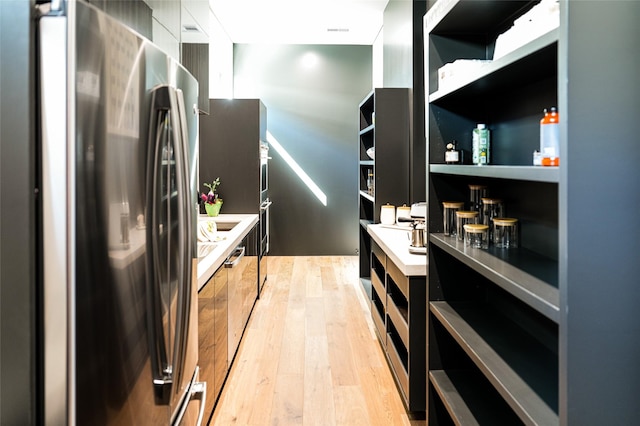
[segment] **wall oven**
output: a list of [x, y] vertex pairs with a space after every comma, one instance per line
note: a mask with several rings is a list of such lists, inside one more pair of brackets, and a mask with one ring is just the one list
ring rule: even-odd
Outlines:
[[260, 200], [261, 202], [259, 210], [260, 235], [259, 252], [259, 268], [258, 291], [259, 298], [261, 291], [267, 280], [267, 255], [269, 251], [269, 218], [271, 202], [268, 195], [268, 144], [260, 141]]

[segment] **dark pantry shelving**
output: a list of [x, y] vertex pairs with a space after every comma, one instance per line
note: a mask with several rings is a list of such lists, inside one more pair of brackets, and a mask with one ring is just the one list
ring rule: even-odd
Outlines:
[[[557, 74], [558, 30], [553, 30], [442, 88], [438, 88], [438, 68], [460, 58], [491, 59], [495, 38], [507, 29], [513, 20], [530, 9], [537, 2], [473, 2], [440, 0], [425, 16], [426, 44], [428, 174], [429, 284], [429, 424], [438, 425], [462, 418], [471, 425], [488, 421], [486, 412], [476, 400], [480, 395], [488, 404], [500, 408], [494, 415], [518, 420], [514, 423], [553, 425], [558, 423], [558, 326], [560, 315], [558, 276], [558, 200], [559, 168], [533, 167], [531, 154], [538, 146], [538, 127], [542, 108], [557, 104]], [[469, 201], [469, 184], [484, 184], [490, 195], [505, 200], [507, 216], [519, 218], [521, 230], [521, 247], [515, 250], [467, 249], [462, 241], [443, 235], [442, 201]], [[471, 157], [471, 131], [479, 123], [486, 123], [492, 132], [491, 163], [487, 166], [444, 164], [445, 144], [455, 139], [467, 158]], [[464, 394], [457, 391], [454, 382], [465, 389]], [[474, 15], [473, 23], [463, 17]]]
[[[497, 37], [509, 29], [516, 20], [537, 5], [539, 1], [488, 1], [436, 0], [424, 16], [429, 253], [428, 280], [428, 418], [430, 426], [450, 424], [512, 424], [571, 425], [632, 424], [638, 419], [637, 398], [640, 388], [635, 372], [640, 345], [637, 329], [638, 263], [630, 260], [637, 249], [638, 227], [626, 228], [621, 224], [635, 222], [634, 195], [640, 193], [637, 164], [640, 147], [632, 135], [640, 133], [637, 109], [640, 92], [637, 82], [640, 56], [624, 52], [637, 52], [639, 2], [589, 2], [559, 1], [559, 26], [439, 89], [438, 69], [458, 59], [492, 59]], [[520, 219], [521, 248], [511, 251], [467, 249], [459, 242], [443, 235], [442, 201], [469, 201], [469, 184], [486, 184], [490, 196], [504, 199], [508, 216]], [[558, 106], [561, 115], [560, 166], [552, 168], [532, 167], [532, 152], [539, 147], [539, 124], [543, 108]], [[491, 132], [491, 165], [484, 167], [444, 164], [445, 145], [455, 139], [468, 161], [471, 151], [471, 130], [479, 123], [486, 123]], [[624, 156], [610, 162], [602, 148], [604, 141], [616, 141], [616, 150]]]
[[[412, 103], [410, 90], [406, 88], [376, 88], [366, 95], [359, 105], [359, 191], [358, 195], [360, 232], [359, 254], [360, 260], [359, 274], [363, 285], [369, 295], [371, 295], [370, 261], [371, 243], [366, 227], [370, 224], [380, 222], [379, 218], [381, 206], [388, 203], [396, 206], [410, 203], [409, 182], [410, 147], [412, 142]], [[374, 189], [370, 194], [367, 187], [367, 178], [369, 173], [373, 173]], [[371, 159], [366, 153], [369, 148], [375, 148], [375, 159]]]

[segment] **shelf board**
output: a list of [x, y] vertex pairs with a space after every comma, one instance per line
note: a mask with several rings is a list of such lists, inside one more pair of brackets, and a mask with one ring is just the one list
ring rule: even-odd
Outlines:
[[427, 12], [424, 18], [425, 34], [432, 32], [437, 32], [437, 34], [463, 32], [475, 32], [486, 31], [487, 28], [493, 28], [503, 23], [506, 16], [510, 16], [517, 12], [529, 3], [529, 0], [503, 2], [448, 0], [438, 0]]
[[559, 32], [557, 28], [548, 32], [502, 57], [485, 65], [475, 73], [471, 73], [446, 87], [430, 94], [428, 99], [430, 103], [436, 103], [451, 95], [464, 90], [465, 96], [479, 96], [490, 93], [498, 88], [508, 87], [512, 84], [520, 84], [524, 81], [533, 81], [550, 74], [555, 75], [557, 67], [541, 67], [540, 64], [557, 63], [557, 44], [559, 36]]
[[375, 200], [373, 196], [369, 194], [365, 191], [359, 191], [360, 196], [365, 199], [371, 202], [375, 202]]
[[362, 166], [374, 166], [374, 160], [360, 160], [359, 164]]
[[558, 264], [554, 261], [543, 257], [523, 248], [506, 250], [491, 248], [487, 250], [469, 248], [455, 238], [448, 237], [443, 234], [430, 234], [430, 242], [497, 284], [500, 287], [556, 323], [559, 322]]
[[558, 183], [560, 174], [559, 167], [525, 166], [489, 165], [483, 166], [467, 165], [432, 164], [429, 168], [431, 173], [478, 177], [506, 179], [553, 183]]
[[375, 127], [374, 124], [372, 124], [360, 130], [359, 133], [361, 135], [363, 135], [372, 131], [373, 131]]
[[558, 358], [557, 353], [544, 346], [518, 325], [485, 305], [464, 303], [452, 304], [441, 302], [430, 302], [430, 310], [452, 336], [512, 409], [525, 424], [534, 424], [547, 425], [558, 424]]
[[495, 391], [494, 389], [487, 389], [487, 381], [477, 372], [473, 370], [431, 370], [429, 374], [429, 382], [437, 393], [455, 424], [472, 426], [481, 425], [511, 425], [520, 423], [519, 419]]

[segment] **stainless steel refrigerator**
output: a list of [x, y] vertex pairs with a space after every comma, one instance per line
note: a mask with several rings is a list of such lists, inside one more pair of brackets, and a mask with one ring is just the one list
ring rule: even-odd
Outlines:
[[198, 382], [197, 295], [197, 252], [196, 247], [198, 122], [197, 107], [198, 83], [181, 65], [144, 38], [83, 1], [55, 2], [44, 5], [37, 25], [39, 105], [39, 196], [41, 200], [42, 270], [42, 395], [45, 424], [110, 425], [141, 425], [198, 424], [201, 420], [207, 384]]

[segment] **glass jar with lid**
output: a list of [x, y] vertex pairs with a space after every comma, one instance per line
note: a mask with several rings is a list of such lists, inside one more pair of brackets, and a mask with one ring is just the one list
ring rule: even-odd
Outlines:
[[464, 241], [465, 229], [464, 225], [471, 224], [478, 224], [479, 213], [476, 211], [462, 211], [458, 210], [460, 211], [456, 211], [456, 233], [458, 241]]
[[465, 231], [465, 235], [464, 239], [465, 247], [488, 249], [489, 243], [489, 239], [488, 232], [489, 226], [482, 224], [468, 224], [464, 226]]
[[472, 210], [480, 212], [482, 203], [481, 200], [487, 197], [487, 188], [485, 185], [471, 184], [467, 186], [469, 186], [470, 194], [470, 203], [469, 210]]
[[493, 242], [496, 248], [506, 249], [517, 248], [519, 245], [518, 219], [512, 218], [501, 218], [495, 217], [493, 220]]
[[446, 201], [442, 203], [443, 205], [443, 224], [444, 232], [443, 230], [445, 236], [452, 236], [452, 237], [456, 235], [456, 212], [462, 209], [464, 205], [464, 202], [452, 201]]
[[487, 225], [489, 228], [490, 238], [493, 239], [493, 230], [492, 219], [496, 217], [504, 217], [504, 204], [502, 200], [497, 198], [488, 198], [486, 197], [481, 199], [482, 205], [480, 223]]

